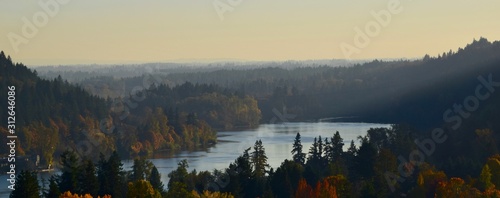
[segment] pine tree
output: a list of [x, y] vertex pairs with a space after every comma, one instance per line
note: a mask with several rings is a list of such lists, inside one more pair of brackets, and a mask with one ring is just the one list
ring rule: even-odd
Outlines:
[[89, 159], [86, 159], [82, 164], [80, 168], [80, 173], [78, 181], [79, 182], [78, 186], [78, 190], [77, 192], [81, 194], [89, 194], [93, 196], [94, 197], [96, 197], [98, 192], [99, 186], [98, 179], [96, 173], [96, 168], [93, 162]]
[[186, 180], [188, 175], [187, 169], [189, 166], [187, 160], [184, 159], [179, 162], [176, 170], [174, 170], [168, 174], [168, 176], [170, 179], [168, 185], [167, 185], [169, 190], [170, 189], [173, 187], [174, 183], [181, 183], [186, 184]]
[[49, 188], [45, 193], [44, 191], [44, 196], [47, 198], [59, 198], [59, 197], [61, 193], [58, 186], [58, 180], [56, 176], [52, 175], [49, 179], [49, 184], [48, 188]]
[[98, 194], [100, 195], [104, 195], [110, 192], [111, 192], [110, 185], [111, 182], [107, 176], [107, 161], [105, 158], [104, 154], [100, 153], [100, 159], [98, 163], [97, 170], [98, 181], [100, 185], [99, 188]]
[[235, 195], [239, 195], [245, 191], [248, 188], [250, 179], [252, 176], [252, 166], [249, 152], [252, 148], [250, 147], [245, 149], [242, 155], [237, 158], [234, 163], [231, 163], [226, 171], [230, 177], [230, 182], [226, 188], [228, 192], [229, 192]]
[[72, 151], [65, 151], [61, 156], [62, 173], [59, 185], [59, 188], [61, 192], [71, 191], [72, 192], [76, 192], [78, 184], [78, 177], [79, 173], [78, 160], [76, 153]]
[[325, 152], [327, 160], [330, 162], [339, 161], [343, 153], [343, 147], [344, 145], [343, 140], [340, 135], [338, 131], [337, 131], [333, 137], [329, 140], [332, 140], [328, 143], [330, 144], [326, 144]]
[[317, 161], [321, 159], [321, 153], [318, 151], [320, 150], [319, 148], [320, 146], [317, 138], [315, 137], [313, 141], [313, 143], [309, 151], [308, 161]]
[[362, 138], [362, 140], [360, 148], [356, 157], [356, 168], [357, 170], [360, 174], [360, 176], [366, 179], [371, 178], [374, 174], [374, 169], [373, 169], [375, 161], [377, 155], [377, 151], [375, 147], [367, 141], [367, 138]]
[[132, 181], [144, 180], [146, 176], [145, 171], [145, 164], [143, 159], [134, 159], [134, 163], [132, 167]]
[[105, 195], [107, 194], [113, 197], [120, 197], [126, 193], [126, 183], [124, 180], [123, 164], [122, 164], [117, 152], [115, 150], [106, 162], [103, 154], [101, 152], [100, 160], [98, 164], [98, 178], [100, 185], [99, 191], [98, 195]]
[[151, 175], [149, 179], [149, 181], [154, 189], [159, 191], [162, 195], [164, 192], [164, 185], [161, 180], [161, 175], [156, 167], [157, 166], [153, 166], [151, 173]]
[[305, 153], [302, 152], [302, 149], [303, 147], [301, 143], [301, 137], [300, 133], [297, 133], [293, 144], [293, 148], [291, 153], [293, 154], [293, 159], [296, 163], [305, 164]]
[[358, 150], [354, 143], [354, 140], [352, 140], [349, 147], [347, 151], [347, 153], [353, 156], [357, 154]]
[[265, 150], [260, 139], [255, 142], [254, 148], [254, 152], [252, 152], [252, 156], [251, 161], [253, 165], [254, 169], [253, 175], [257, 178], [262, 178], [265, 176], [266, 172], [266, 168], [268, 168], [269, 164], [267, 163], [267, 159], [268, 159], [265, 153]]
[[318, 152], [317, 156], [319, 157], [316, 157], [320, 160], [322, 160], [323, 159], [324, 147], [323, 141], [321, 135], [318, 138]]
[[[330, 142], [328, 138], [325, 138], [324, 149], [324, 158], [325, 158], [327, 162], [331, 162], [333, 158], [333, 149], [332, 142]], [[330, 139], [332, 139], [331, 137]]]
[[19, 175], [17, 176], [15, 188], [10, 195], [10, 198], [40, 198], [40, 187], [38, 183], [37, 176], [36, 172], [25, 171], [21, 171]]

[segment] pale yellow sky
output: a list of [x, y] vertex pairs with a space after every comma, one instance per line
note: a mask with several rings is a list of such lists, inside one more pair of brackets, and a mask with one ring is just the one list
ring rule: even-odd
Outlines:
[[[91, 0], [58, 0], [20, 1], [0, 0], [0, 49], [11, 55], [14, 60], [30, 65], [63, 64], [165, 62], [169, 61], [190, 60], [237, 59], [246, 60], [280, 60], [335, 59], [407, 58], [420, 57], [427, 53], [433, 55], [461, 47], [482, 36], [492, 40], [500, 40], [500, 0], [442, 0], [438, 1], [424, 0], [372, 0], [368, 1], [352, 0], [199, 0], [109, 0], [105, 1]], [[371, 11], [388, 10], [388, 3], [399, 3], [400, 13], [391, 13], [391, 20], [384, 27], [372, 16]], [[357, 38], [356, 27], [366, 33], [365, 24], [376, 24], [381, 28], [372, 36], [367, 36], [369, 42], [360, 47], [353, 40]], [[349, 45], [357, 50], [348, 56], [341, 49], [342, 45]], [[217, 13], [214, 3], [231, 11]], [[46, 10], [40, 3], [50, 4]], [[32, 23], [37, 32], [29, 28]]]

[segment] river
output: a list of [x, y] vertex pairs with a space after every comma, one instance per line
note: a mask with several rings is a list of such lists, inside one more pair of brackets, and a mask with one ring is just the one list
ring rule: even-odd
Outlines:
[[[189, 171], [195, 169], [198, 171], [212, 170], [217, 169], [221, 170], [228, 167], [246, 148], [253, 147], [256, 140], [262, 140], [263, 145], [268, 158], [268, 164], [275, 169], [286, 159], [292, 159], [291, 149], [294, 139], [298, 131], [301, 135], [301, 139], [303, 146], [303, 152], [307, 153], [312, 144], [314, 138], [321, 135], [323, 139], [326, 137], [331, 137], [338, 130], [345, 143], [344, 149], [347, 149], [351, 141], [354, 140], [356, 145], [359, 146], [358, 136], [365, 135], [367, 130], [371, 128], [386, 127], [391, 127], [387, 124], [359, 123], [343, 123], [321, 122], [316, 123], [298, 122], [293, 123], [273, 124], [266, 124], [260, 125], [257, 129], [242, 131], [238, 131], [218, 132], [218, 143], [214, 146], [204, 151], [189, 152], [185, 151], [168, 158], [162, 158], [150, 159], [158, 169], [162, 176], [162, 180], [166, 187], [168, 180], [167, 174], [177, 168], [177, 163], [183, 159], [187, 159], [189, 166]], [[11, 191], [8, 188], [7, 175], [0, 175], [0, 197], [7, 197]], [[130, 170], [134, 160], [123, 160], [124, 170]], [[48, 179], [52, 173], [40, 173], [38, 177]]]

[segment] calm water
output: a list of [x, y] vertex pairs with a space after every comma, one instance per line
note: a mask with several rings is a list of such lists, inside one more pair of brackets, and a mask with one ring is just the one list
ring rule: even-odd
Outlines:
[[[323, 139], [326, 137], [331, 137], [338, 130], [345, 142], [345, 150], [353, 139], [358, 146], [357, 136], [364, 135], [369, 128], [386, 127], [391, 127], [387, 124], [357, 123], [298, 123], [268, 124], [260, 125], [259, 128], [253, 130], [232, 132], [218, 132], [218, 143], [206, 151], [188, 152], [181, 152], [169, 158], [164, 158], [150, 159], [158, 169], [162, 176], [162, 180], [165, 185], [168, 183], [168, 174], [177, 167], [177, 163], [183, 159], [187, 159], [189, 166], [189, 171], [194, 169], [201, 171], [227, 168], [229, 164], [235, 160], [246, 148], [253, 147], [255, 141], [261, 139], [268, 157], [268, 162], [270, 166], [276, 169], [285, 159], [291, 159], [292, 144], [295, 136], [299, 131], [302, 137], [303, 151], [307, 153], [313, 141], [314, 137], [321, 135]], [[0, 197], [8, 197], [10, 191], [7, 187], [7, 175], [0, 175]], [[133, 164], [132, 160], [123, 161], [125, 170], [130, 170]], [[40, 173], [39, 177], [48, 178], [52, 173]]]

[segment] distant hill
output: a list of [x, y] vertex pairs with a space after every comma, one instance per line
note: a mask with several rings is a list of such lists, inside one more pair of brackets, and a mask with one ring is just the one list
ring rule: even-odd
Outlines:
[[227, 60], [201, 61], [197, 62], [191, 61], [169, 62], [148, 63], [138, 64], [123, 64], [119, 65], [105, 64], [75, 65], [55, 65], [33, 66], [31, 68], [36, 70], [41, 78], [48, 79], [52, 79], [59, 76], [71, 83], [81, 83], [86, 80], [91, 79], [104, 77], [123, 78], [139, 77], [145, 74], [149, 74], [154, 73], [158, 75], [163, 75], [185, 73], [190, 73], [209, 72], [221, 70], [245, 70], [272, 67], [289, 69], [301, 67], [307, 67], [328, 66], [332, 67], [345, 66], [350, 66], [361, 63], [368, 62], [367, 60], [324, 59], [326, 60], [278, 61], [251, 61]]
[[[346, 66], [332, 67], [323, 65], [311, 66], [297, 62], [284, 62], [274, 66], [262, 67], [251, 67], [244, 69], [221, 68], [214, 70], [205, 70], [175, 73], [167, 73], [155, 72], [151, 74], [167, 85], [173, 86], [187, 82], [203, 84], [212, 84], [257, 98], [262, 115], [261, 122], [267, 123], [276, 118], [276, 110], [282, 113], [286, 107], [287, 113], [296, 115], [292, 121], [308, 121], [334, 117], [344, 117], [348, 121], [356, 121], [398, 123], [403, 122], [412, 124], [421, 128], [432, 127], [443, 123], [443, 113], [455, 103], [461, 103], [467, 95], [474, 94], [474, 88], [479, 82], [477, 78], [480, 74], [486, 77], [490, 74], [496, 79], [500, 79], [498, 71], [500, 64], [500, 41], [490, 42], [483, 37], [462, 48], [444, 53], [434, 57], [427, 55], [420, 59], [414, 60], [374, 60], [370, 62]], [[81, 85], [93, 93], [105, 97], [116, 97], [131, 91], [133, 87], [143, 83], [144, 76], [123, 78], [97, 77], [81, 81]], [[481, 107], [497, 102], [492, 98], [481, 103]]]
[[[74, 150], [82, 157], [98, 160], [98, 153], [110, 154], [114, 150], [125, 158], [150, 155], [158, 151], [173, 151], [207, 148], [217, 142], [216, 131], [212, 128], [223, 129], [231, 129], [235, 127], [251, 128], [257, 126], [260, 119], [260, 113], [255, 99], [215, 86], [186, 83], [182, 85], [171, 87], [153, 82], [147, 86], [143, 86], [119, 98], [103, 98], [87, 92], [81, 86], [69, 83], [60, 76], [53, 79], [43, 79], [34, 71], [19, 63], [15, 63], [1, 51], [0, 56], [0, 104], [7, 104], [8, 94], [8, 86], [15, 86], [15, 129], [18, 139], [16, 147], [18, 156], [23, 156], [29, 159], [27, 163], [19, 165], [19, 171], [25, 168], [34, 169], [36, 155], [40, 156], [40, 167], [57, 164], [59, 155], [67, 150]], [[9, 135], [7, 125], [7, 111], [3, 111], [1, 115], [0, 133], [4, 136]], [[6, 138], [2, 138], [0, 156], [6, 156], [9, 151]]]
[[[14, 63], [9, 56], [6, 57], [4, 53], [0, 51], [0, 103], [6, 105], [7, 103], [8, 86], [15, 86], [15, 117], [16, 131], [15, 135], [19, 137], [16, 147], [18, 156], [28, 155], [34, 159], [38, 154], [41, 158], [41, 165], [44, 166], [55, 163], [54, 156], [58, 156], [63, 150], [75, 148], [79, 141], [85, 139], [85, 135], [81, 131], [96, 126], [90, 126], [86, 121], [94, 120], [99, 120], [107, 117], [109, 108], [105, 100], [96, 96], [90, 94], [79, 87], [71, 84], [59, 77], [51, 80], [45, 80], [38, 77], [36, 72], [29, 69], [21, 63]], [[7, 136], [7, 122], [1, 122], [0, 127], [3, 136]], [[101, 146], [104, 153], [108, 150], [114, 149], [114, 144], [102, 144]], [[8, 150], [5, 143], [8, 139], [2, 138], [2, 148], [0, 152], [5, 155]], [[7, 111], [3, 111], [0, 115], [0, 120], [7, 120]], [[111, 137], [104, 137], [103, 140], [107, 141], [111, 141]]]

